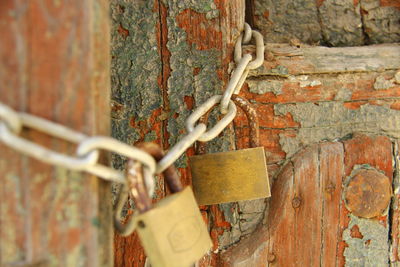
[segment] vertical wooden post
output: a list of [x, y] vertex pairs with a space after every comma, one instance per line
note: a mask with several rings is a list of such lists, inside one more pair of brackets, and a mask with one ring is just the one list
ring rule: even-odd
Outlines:
[[[109, 72], [109, 4], [107, 0], [39, 1], [16, 1], [6, 0], [0, 2], [0, 101], [18, 110], [30, 113], [56, 122], [90, 135], [109, 135], [109, 93], [110, 89]], [[25, 264], [42, 263], [46, 266], [112, 266], [112, 227], [109, 185], [98, 178], [83, 173], [71, 171], [60, 167], [50, 166], [15, 152], [0, 144], [0, 265]], [[23, 130], [23, 136], [57, 151], [73, 154], [75, 147], [62, 141], [54, 139], [32, 130]]]
[[[176, 143], [185, 132], [184, 122], [192, 109], [199, 105], [212, 95], [224, 92], [228, 80], [233, 59], [233, 47], [244, 25], [244, 0], [168, 1], [156, 0], [152, 1], [112, 0], [112, 64], [113, 136], [130, 144], [140, 141], [154, 141], [162, 144], [165, 150]], [[115, 248], [116, 257], [115, 266], [142, 266], [146, 260], [136, 235], [125, 238], [116, 235]], [[224, 213], [217, 205], [211, 210], [203, 210], [203, 215], [208, 221], [215, 244], [213, 250], [230, 244], [238, 240], [225, 238], [226, 242], [221, 245], [219, 241], [222, 235], [230, 236], [231, 223], [225, 220]], [[224, 136], [218, 138], [208, 145], [209, 149], [215, 151], [229, 151], [234, 145], [232, 131], [226, 130]], [[193, 155], [195, 150], [190, 149], [174, 164], [179, 168], [182, 181], [187, 185], [191, 184], [190, 172], [188, 168], [188, 156]], [[164, 192], [162, 180], [158, 181], [157, 197], [163, 196]], [[215, 263], [218, 255], [215, 254], [204, 262], [204, 266], [209, 261]], [[226, 211], [233, 209], [236, 204], [228, 204], [224, 206]], [[121, 166], [121, 161], [117, 159], [114, 162], [116, 166]], [[239, 240], [240, 235], [235, 236]]]

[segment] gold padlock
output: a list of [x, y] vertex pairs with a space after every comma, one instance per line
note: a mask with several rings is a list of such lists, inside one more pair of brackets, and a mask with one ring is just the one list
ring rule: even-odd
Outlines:
[[[250, 144], [252, 148], [240, 150], [201, 155], [197, 155], [190, 158], [190, 162], [192, 177], [192, 181], [194, 194], [199, 205], [208, 205], [270, 197], [270, 189], [264, 148], [259, 146], [259, 133], [258, 120], [256, 112], [252, 106], [247, 100], [236, 95], [232, 95], [232, 99], [236, 105], [242, 109], [248, 118], [250, 131]], [[204, 143], [199, 143], [201, 152], [199, 153], [204, 153]]]
[[[126, 225], [126, 229], [116, 222], [116, 229], [121, 233], [128, 234], [127, 227], [130, 232], [134, 228], [136, 228], [142, 244], [150, 262], [152, 267], [187, 267], [194, 263], [202, 257], [210, 250], [212, 243], [206, 226], [200, 212], [192, 191], [190, 187], [183, 189], [178, 176], [174, 167], [172, 166], [163, 172], [166, 182], [172, 194], [152, 206], [148, 197], [144, 196], [147, 192], [140, 175], [137, 175], [137, 171], [133, 170], [133, 165], [127, 170], [128, 180], [132, 186], [132, 195], [136, 204], [136, 207], [141, 209], [137, 215]], [[163, 155], [161, 150], [156, 150], [154, 145], [147, 143], [142, 149], [153, 155], [156, 159]]]

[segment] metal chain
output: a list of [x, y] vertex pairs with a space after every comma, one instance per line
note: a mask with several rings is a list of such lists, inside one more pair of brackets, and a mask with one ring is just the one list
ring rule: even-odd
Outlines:
[[[186, 129], [188, 133], [170, 149], [168, 153], [157, 163], [151, 155], [141, 149], [131, 146], [109, 137], [100, 136], [90, 137], [61, 125], [29, 114], [16, 112], [6, 105], [0, 103], [0, 141], [12, 148], [22, 153], [47, 163], [68, 168], [74, 170], [87, 172], [108, 180], [121, 183], [126, 183], [125, 174], [109, 167], [98, 163], [99, 155], [99, 150], [107, 150], [137, 161], [143, 165], [145, 183], [149, 191], [149, 196], [153, 194], [155, 185], [153, 176], [162, 172], [171, 165], [191, 146], [197, 141], [207, 142], [211, 140], [220, 134], [236, 116], [236, 106], [231, 100], [233, 93], [238, 94], [250, 70], [259, 67], [264, 62], [264, 45], [262, 35], [256, 31], [252, 30], [249, 25], [245, 24], [245, 29], [236, 42], [234, 57], [237, 64], [236, 68], [233, 72], [231, 78], [223, 95], [216, 95], [211, 97], [205, 102], [195, 109], [185, 122]], [[75, 156], [66, 155], [46, 148], [19, 136], [23, 126], [31, 128], [78, 145]], [[207, 130], [207, 126], [202, 123], [195, 125], [203, 115], [210, 111], [219, 102], [221, 113], [225, 115], [212, 128]], [[252, 61], [252, 56], [248, 54], [242, 55], [242, 44], [246, 44], [254, 37], [256, 44], [256, 58]]]
[[[229, 101], [234, 93], [239, 94], [242, 86], [248, 75], [250, 70], [255, 69], [259, 67], [263, 64], [264, 60], [264, 50], [265, 50], [263, 38], [261, 34], [255, 30], [251, 30], [251, 27], [245, 22], [245, 31], [239, 37], [235, 44], [234, 57], [237, 67], [233, 72], [230, 80], [227, 87], [220, 104], [220, 109], [222, 114], [226, 114], [228, 110]], [[251, 37], [255, 38], [256, 46], [256, 58], [251, 62], [252, 56], [246, 53], [242, 58], [242, 45], [247, 44], [250, 40], [249, 36], [251, 31]]]
[[[125, 175], [116, 170], [98, 163], [99, 155], [99, 149], [106, 149], [115, 153], [140, 161], [144, 166], [145, 171], [146, 185], [149, 190], [149, 194], [152, 194], [154, 190], [154, 183], [153, 174], [155, 173], [156, 165], [155, 160], [149, 155], [141, 150], [108, 137], [90, 137], [61, 125], [41, 118], [24, 113], [18, 113], [3, 104], [0, 103], [0, 141], [12, 148], [20, 152], [43, 162], [50, 164], [64, 167], [72, 170], [88, 172], [104, 179], [120, 183], [125, 183]], [[78, 144], [76, 156], [70, 156], [49, 149], [39, 145], [19, 136], [19, 134], [23, 126], [31, 128], [52, 136], [74, 143]]]
[[[262, 65], [264, 60], [264, 43], [262, 35], [258, 32], [251, 29], [251, 28], [246, 22], [243, 29], [245, 29], [238, 39], [235, 45], [235, 50], [234, 57], [237, 65], [232, 74], [231, 78], [223, 95], [222, 96], [218, 95], [213, 96], [196, 108], [193, 112], [186, 120], [185, 124], [188, 135], [186, 136], [171, 149], [162, 160], [158, 162], [157, 173], [161, 172], [180, 157], [185, 150], [197, 141], [210, 141], [221, 133], [234, 118], [236, 114], [236, 106], [231, 100], [233, 93], [238, 94], [243, 84], [246, 79], [250, 69], [255, 69]], [[226, 115], [210, 129], [206, 130], [206, 125], [202, 123], [195, 125], [198, 120], [218, 103], [220, 103], [220, 112]], [[252, 56], [246, 53], [242, 58], [242, 44], [247, 44], [251, 39], [252, 36], [255, 40], [256, 44], [256, 58], [251, 62]]]

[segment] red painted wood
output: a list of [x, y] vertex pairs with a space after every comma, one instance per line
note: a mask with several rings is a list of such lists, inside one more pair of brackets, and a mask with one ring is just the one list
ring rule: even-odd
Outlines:
[[337, 245], [340, 238], [338, 235], [339, 229], [339, 225], [338, 221], [340, 217], [341, 193], [342, 187], [341, 187], [344, 170], [343, 161], [344, 163], [344, 152], [342, 143], [331, 143], [329, 142], [320, 144], [319, 149], [320, 149], [319, 160], [321, 190], [322, 206], [322, 225], [321, 256], [321, 266], [336, 266], [337, 260]]
[[[272, 190], [272, 195], [265, 225], [260, 225], [255, 232], [222, 254], [221, 259], [223, 266], [235, 266], [240, 263], [249, 266], [344, 266], [346, 261], [344, 252], [348, 244], [342, 239], [343, 231], [349, 227], [349, 212], [344, 205], [342, 196], [348, 171], [359, 164], [361, 159], [364, 163], [390, 170], [392, 159], [392, 144], [388, 138], [383, 136], [369, 136], [357, 133], [352, 139], [340, 142], [324, 142], [313, 145], [297, 153], [283, 168], [277, 175]], [[389, 223], [387, 216], [383, 215], [372, 222], [388, 227]], [[350, 232], [353, 238], [362, 238], [362, 233], [357, 227], [353, 227]], [[383, 157], [388, 157], [383, 161]]]
[[386, 176], [392, 179], [393, 173], [392, 156], [393, 152], [391, 140], [387, 137], [383, 136], [369, 136], [362, 134], [356, 134], [353, 138], [345, 142], [344, 141], [345, 157], [345, 175], [350, 175], [352, 170], [355, 165], [364, 164], [368, 164], [377, 169], [383, 171]]
[[[30, 113], [62, 124], [66, 126], [90, 135], [94, 134], [109, 135], [109, 38], [108, 2], [91, 0], [62, 2], [58, 1], [6, 1], [0, 3], [0, 77], [0, 101], [18, 110]], [[112, 258], [111, 240], [112, 228], [109, 185], [92, 176], [48, 165], [21, 155], [0, 144], [0, 182], [0, 265], [30, 263], [42, 263], [48, 266], [111, 266]], [[24, 130], [22, 136], [45, 146], [64, 153], [74, 153], [76, 146], [54, 139], [32, 130]]]
[[292, 253], [291, 263], [294, 265], [319, 266], [321, 254], [321, 235], [322, 202], [320, 186], [319, 163], [318, 153], [319, 147], [315, 145], [302, 151], [295, 156], [293, 160], [294, 172], [294, 182], [292, 207], [297, 197], [300, 201], [299, 208], [295, 208], [295, 238], [290, 241], [295, 243], [295, 249]]

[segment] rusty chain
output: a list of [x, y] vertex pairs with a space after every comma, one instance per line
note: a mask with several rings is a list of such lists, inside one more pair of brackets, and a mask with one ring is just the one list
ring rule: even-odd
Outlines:
[[[145, 183], [150, 196], [154, 191], [154, 175], [161, 173], [170, 166], [191, 146], [197, 141], [207, 142], [211, 140], [220, 134], [236, 116], [236, 106], [231, 99], [233, 94], [239, 92], [250, 70], [259, 67], [264, 61], [264, 44], [261, 34], [251, 29], [249, 25], [245, 24], [245, 29], [236, 42], [234, 57], [237, 65], [233, 72], [223, 95], [214, 95], [194, 110], [185, 123], [187, 134], [180, 139], [158, 162], [148, 153], [138, 148], [128, 145], [113, 138], [101, 136], [89, 137], [59, 124], [21, 112], [17, 112], [0, 102], [0, 141], [12, 148], [22, 153], [49, 164], [65, 167], [77, 171], [84, 171], [110, 181], [126, 184], [126, 174], [99, 163], [99, 150], [107, 150], [139, 162], [143, 165]], [[20, 136], [22, 127], [28, 127], [78, 145], [75, 155], [73, 156], [54, 151], [32, 142]], [[203, 115], [210, 111], [219, 102], [220, 110], [224, 117], [215, 124], [212, 128], [207, 130], [207, 125], [201, 122], [195, 125]], [[252, 61], [252, 56], [248, 54], [242, 55], [242, 45], [248, 43], [252, 37], [256, 41], [256, 58]]]

